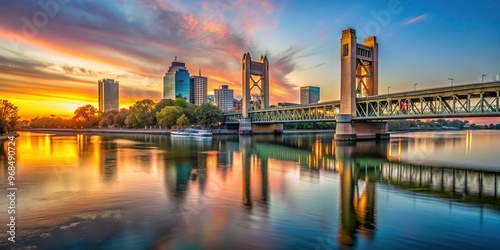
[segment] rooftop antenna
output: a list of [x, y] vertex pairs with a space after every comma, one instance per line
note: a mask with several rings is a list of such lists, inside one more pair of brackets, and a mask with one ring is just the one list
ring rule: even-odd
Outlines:
[[199, 68], [199, 76], [201, 76], [201, 68]]
[[178, 61], [177, 60], [177, 56], [174, 57], [174, 62]]

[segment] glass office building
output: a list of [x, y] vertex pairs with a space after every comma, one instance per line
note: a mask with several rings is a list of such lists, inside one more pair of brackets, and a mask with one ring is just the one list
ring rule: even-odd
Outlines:
[[190, 96], [190, 76], [188, 71], [183, 62], [179, 62], [175, 59], [172, 63], [167, 72], [165, 73], [163, 85], [163, 99], [171, 99], [175, 100], [176, 98], [180, 98], [184, 99], [189, 102]]
[[319, 87], [311, 86], [300, 87], [300, 103], [303, 104], [311, 104], [318, 103], [320, 99], [320, 89]]

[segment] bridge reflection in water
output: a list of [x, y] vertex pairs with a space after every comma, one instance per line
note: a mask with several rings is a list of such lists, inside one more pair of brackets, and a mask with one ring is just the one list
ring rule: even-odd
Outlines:
[[[301, 176], [312, 176], [319, 179], [319, 175], [324, 171], [337, 173], [339, 177], [339, 191], [340, 227], [336, 238], [340, 246], [354, 246], [358, 236], [368, 239], [373, 237], [376, 227], [376, 189], [377, 185], [405, 190], [416, 195], [425, 195], [448, 200], [451, 206], [456, 202], [461, 202], [481, 207], [485, 206], [500, 211], [500, 201], [497, 197], [498, 189], [498, 173], [478, 170], [413, 165], [402, 162], [388, 161], [394, 155], [388, 155], [392, 150], [389, 142], [378, 142], [370, 141], [349, 143], [333, 141], [327, 138], [293, 137], [276, 137], [272, 139], [255, 137], [240, 137], [238, 147], [226, 147], [229, 151], [240, 151], [243, 170], [243, 188], [242, 203], [250, 209], [253, 205], [252, 198], [260, 196], [259, 203], [267, 204], [269, 197], [268, 159], [294, 162], [300, 165]], [[260, 195], [252, 196], [251, 191], [253, 182], [251, 178], [260, 178], [261, 190]], [[259, 169], [260, 172], [253, 172], [257, 177], [251, 174], [252, 169]]]

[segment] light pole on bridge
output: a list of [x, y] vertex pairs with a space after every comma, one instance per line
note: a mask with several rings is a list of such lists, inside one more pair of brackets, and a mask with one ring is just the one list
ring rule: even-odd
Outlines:
[[390, 91], [391, 86], [388, 86], [388, 90], [387, 92], [389, 95]]
[[416, 85], [417, 87], [418, 83], [414, 83], [414, 92], [416, 89]]
[[447, 79], [451, 81], [451, 86], [453, 86], [453, 78], [449, 78]]
[[481, 78], [482, 76], [482, 82], [484, 82], [484, 78], [486, 75], [487, 74], [482, 74]]

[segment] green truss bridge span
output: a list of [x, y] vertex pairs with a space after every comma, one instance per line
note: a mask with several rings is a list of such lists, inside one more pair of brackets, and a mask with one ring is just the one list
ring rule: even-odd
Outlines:
[[[403, 119], [443, 118], [490, 117], [500, 116], [500, 81], [466, 84], [449, 87], [444, 87], [381, 95], [356, 98], [356, 116], [352, 117], [352, 121], [375, 121], [380, 120]], [[340, 100], [308, 105], [300, 105], [285, 107], [273, 107], [247, 111], [252, 124], [285, 123], [316, 122], [335, 122], [340, 110]], [[224, 114], [225, 124], [238, 124], [243, 117], [241, 112], [229, 112]]]

